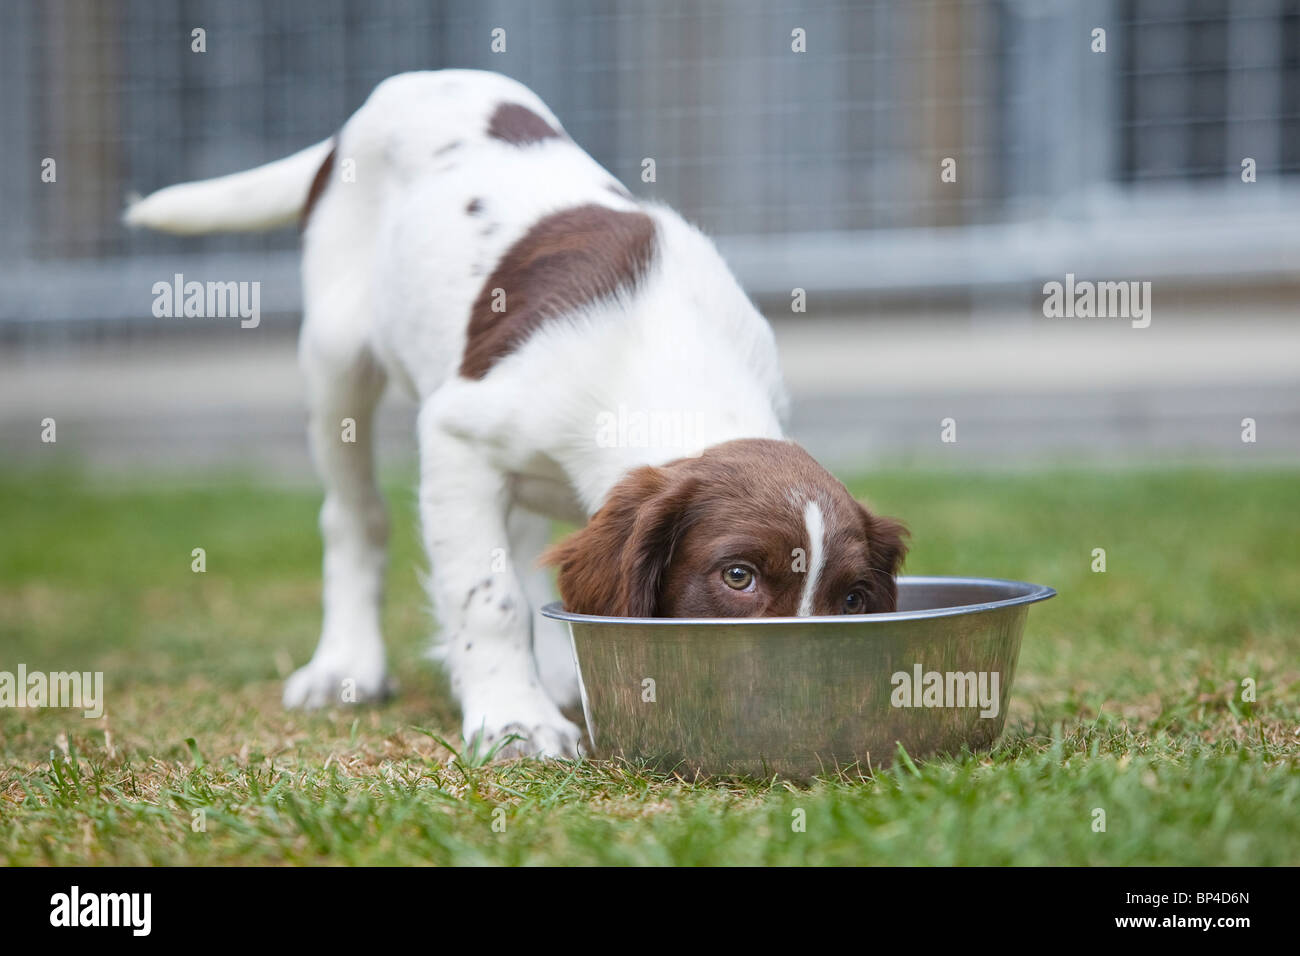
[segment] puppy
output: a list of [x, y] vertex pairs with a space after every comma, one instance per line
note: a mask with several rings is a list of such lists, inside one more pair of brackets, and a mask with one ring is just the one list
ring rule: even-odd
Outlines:
[[[539, 563], [553, 516], [587, 524], [547, 554], [568, 609], [605, 615], [716, 616], [855, 614], [895, 609], [894, 576], [904, 555], [902, 525], [866, 512], [834, 477], [781, 435], [786, 400], [771, 329], [746, 297], [709, 240], [664, 206], [637, 200], [565, 134], [558, 120], [532, 91], [497, 73], [449, 70], [403, 74], [384, 81], [332, 139], [245, 173], [165, 188], [129, 206], [126, 223], [184, 234], [301, 225], [304, 313], [298, 353], [307, 391], [310, 445], [326, 491], [319, 521], [324, 541], [323, 634], [314, 656], [285, 684], [284, 704], [306, 708], [383, 695], [388, 681], [379, 619], [388, 521], [374, 474], [371, 426], [374, 408], [390, 379], [418, 400], [419, 507], [444, 660], [463, 713], [465, 738], [489, 746], [515, 735], [504, 755], [577, 756], [580, 732], [559, 710], [579, 697], [571, 648], [562, 626], [533, 613], [551, 598], [549, 575]], [[350, 418], [355, 440], [342, 440]]]

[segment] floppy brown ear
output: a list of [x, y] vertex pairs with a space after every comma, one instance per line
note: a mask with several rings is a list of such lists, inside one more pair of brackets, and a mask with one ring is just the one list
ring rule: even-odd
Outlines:
[[657, 615], [665, 573], [670, 562], [682, 515], [694, 484], [692, 480], [675, 480], [665, 469], [646, 466], [633, 471], [614, 488], [604, 506], [589, 521], [587, 525], [545, 552], [540, 559], [544, 565], [558, 565], [558, 586], [565, 608], [574, 613], [627, 617], [652, 617]]
[[872, 612], [889, 612], [897, 609], [897, 585], [895, 579], [906, 557], [908, 546], [904, 539], [910, 535], [905, 525], [896, 519], [873, 515], [863, 507], [874, 584], [872, 598]]

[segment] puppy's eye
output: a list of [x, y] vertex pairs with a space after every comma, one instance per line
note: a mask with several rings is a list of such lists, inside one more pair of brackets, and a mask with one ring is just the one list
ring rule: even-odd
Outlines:
[[753, 588], [755, 575], [751, 569], [742, 565], [735, 565], [725, 569], [722, 574], [723, 579], [727, 586], [737, 591], [746, 591]]
[[856, 588], [847, 594], [844, 600], [844, 613], [849, 614], [856, 614], [865, 613], [867, 602], [866, 592], [860, 588]]

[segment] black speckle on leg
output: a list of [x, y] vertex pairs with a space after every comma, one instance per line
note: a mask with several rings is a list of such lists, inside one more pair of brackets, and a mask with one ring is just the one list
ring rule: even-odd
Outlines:
[[468, 592], [462, 606], [462, 612], [464, 612], [468, 607], [472, 599], [478, 591], [479, 585], [474, 585]]

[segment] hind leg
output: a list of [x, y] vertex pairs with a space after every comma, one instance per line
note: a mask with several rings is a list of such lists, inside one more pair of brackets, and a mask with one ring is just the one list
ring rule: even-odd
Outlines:
[[388, 528], [386, 509], [374, 475], [373, 414], [385, 384], [385, 375], [366, 347], [354, 341], [331, 341], [319, 326], [304, 326], [299, 358], [307, 381], [310, 446], [326, 491], [319, 522], [324, 544], [322, 639], [309, 663], [294, 673], [285, 684], [283, 700], [288, 707], [315, 707], [377, 699], [387, 693], [386, 658], [380, 627], [380, 619]]

